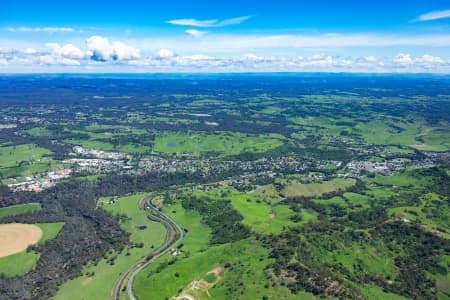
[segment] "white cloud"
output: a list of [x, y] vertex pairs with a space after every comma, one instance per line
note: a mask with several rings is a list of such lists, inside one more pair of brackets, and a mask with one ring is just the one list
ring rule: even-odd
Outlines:
[[233, 25], [239, 24], [244, 22], [253, 17], [251, 16], [242, 16], [240, 17], [232, 18], [224, 20], [216, 24], [218, 25], [215, 26], [219, 27]]
[[194, 29], [189, 29], [184, 31], [191, 36], [196, 37], [200, 37], [204, 36], [207, 32], [206, 31], [202, 31]]
[[175, 25], [189, 26], [200, 27], [211, 27], [219, 21], [214, 19], [212, 20], [206, 20], [186, 19], [174, 19], [176, 20], [171, 20], [167, 21], [167, 23]]
[[112, 45], [107, 38], [98, 36], [92, 36], [86, 40], [86, 46], [88, 50], [88, 52], [90, 56], [93, 60], [102, 61], [106, 61], [112, 59], [112, 58], [114, 54], [114, 49]]
[[176, 55], [173, 52], [167, 49], [161, 49], [156, 53], [156, 57], [160, 59], [165, 59], [174, 57]]
[[194, 55], [185, 56], [181, 57], [184, 59], [191, 60], [210, 60], [217, 59], [214, 57], [201, 54], [196, 54]]
[[367, 62], [376, 62], [378, 59], [374, 56], [365, 56], [363, 59]]
[[60, 57], [56, 57], [51, 55], [43, 55], [39, 57], [39, 63], [43, 65], [56, 65], [75, 66], [79, 66], [80, 64], [80, 62], [76, 60], [67, 58]]
[[86, 40], [86, 46], [88, 50], [88, 54], [92, 60], [98, 61], [119, 60], [127, 60], [136, 59], [141, 56], [139, 49], [129, 46], [121, 42], [116, 42], [110, 43], [108, 39], [104, 37], [98, 36], [92, 36]]
[[428, 55], [430, 54], [426, 54], [421, 57], [416, 59], [420, 62], [432, 64], [440, 64], [444, 63], [444, 60], [441, 58], [436, 56]]
[[0, 66], [4, 66], [8, 65], [8, 61], [4, 58], [0, 58]]
[[253, 61], [257, 61], [264, 60], [264, 58], [262, 57], [260, 57], [252, 53], [248, 53], [250, 54], [246, 54], [241, 57], [245, 60]]
[[413, 62], [413, 60], [410, 54], [399, 53], [394, 59], [393, 57], [393, 62], [398, 64], [401, 65], [411, 65]]
[[22, 51], [26, 54], [33, 54], [37, 53], [37, 50], [33, 48], [29, 47], [25, 49]]
[[167, 23], [175, 25], [187, 26], [200, 27], [222, 27], [226, 26], [239, 24], [251, 18], [251, 16], [241, 16], [239, 17], [238, 17], [227, 19], [220, 21], [216, 19], [203, 20], [199, 20], [190, 18], [184, 19], [179, 19], [171, 20], [167, 21]]
[[434, 11], [420, 15], [415, 21], [419, 21], [420, 22], [436, 20], [441, 19], [450, 18], [450, 9], [448, 10]]
[[47, 43], [46, 46], [52, 49], [54, 55], [66, 58], [75, 59], [82, 59], [86, 56], [85, 55], [82, 50], [76, 47], [72, 44], [67, 44], [61, 47], [59, 44], [55, 43]]
[[137, 59], [141, 56], [140, 50], [136, 48], [127, 45], [121, 42], [114, 41], [112, 45], [114, 50], [114, 59], [120, 60], [124, 60]]
[[59, 32], [73, 32], [74, 30], [73, 28], [69, 27], [10, 27], [6, 29], [11, 32], [22, 32], [26, 33], [31, 32], [46, 32], [50, 33]]

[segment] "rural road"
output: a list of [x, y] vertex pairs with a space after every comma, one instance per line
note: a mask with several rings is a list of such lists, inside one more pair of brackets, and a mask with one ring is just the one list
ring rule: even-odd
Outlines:
[[[114, 286], [111, 293], [111, 300], [118, 300], [121, 286], [122, 286], [126, 278], [130, 275], [127, 285], [127, 291], [129, 299], [136, 300], [136, 298], [133, 292], [132, 288], [134, 280], [137, 274], [148, 265], [168, 252], [174, 246], [182, 240], [184, 236], [184, 232], [180, 226], [173, 221], [170, 217], [153, 207], [148, 198], [144, 197], [139, 204], [141, 210], [145, 211], [145, 204], [151, 207], [151, 209], [158, 211], [160, 216], [149, 214], [148, 216], [151, 220], [162, 223], [167, 231], [166, 239], [164, 243], [146, 256], [141, 258], [121, 273]], [[176, 236], [178, 231], [178, 239], [174, 241]], [[151, 255], [151, 259], [147, 260]]]

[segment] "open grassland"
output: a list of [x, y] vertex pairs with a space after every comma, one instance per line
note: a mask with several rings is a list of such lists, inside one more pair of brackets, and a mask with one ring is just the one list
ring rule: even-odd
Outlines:
[[[215, 189], [208, 192], [196, 192], [192, 194], [197, 197], [206, 197], [218, 200], [230, 200], [233, 208], [239, 212], [244, 218], [242, 222], [245, 226], [246, 225], [256, 232], [263, 233], [279, 233], [290, 226], [301, 225], [292, 221], [295, 213], [286, 205], [271, 204], [270, 200], [266, 200], [254, 193], [243, 193], [231, 188], [227, 188], [225, 189]], [[315, 219], [315, 214], [309, 214], [305, 209], [302, 213], [302, 223]]]
[[39, 240], [39, 244], [44, 243], [47, 241], [54, 239], [57, 236], [64, 225], [64, 222], [57, 222], [55, 223], [40, 223], [34, 224], [39, 227], [40, 227], [43, 232], [42, 238]]
[[95, 123], [84, 127], [83, 130], [70, 130], [64, 131], [64, 142], [75, 145], [78, 145], [86, 148], [107, 151], [114, 151], [130, 153], [142, 153], [151, 150], [151, 146], [154, 138], [144, 130], [126, 126], [118, 125], [106, 125]]
[[27, 162], [32, 163], [39, 162], [43, 156], [52, 154], [49, 150], [37, 146], [32, 144], [24, 144], [22, 145], [9, 146], [5, 147], [0, 147], [0, 170], [4, 168], [8, 168], [18, 166], [22, 163]]
[[281, 192], [284, 196], [289, 197], [303, 196], [306, 197], [317, 197], [322, 195], [328, 193], [349, 188], [355, 184], [355, 180], [351, 179], [344, 179], [338, 178], [329, 181], [325, 181], [320, 183], [313, 183], [305, 184], [298, 181], [294, 179], [280, 180], [280, 182], [284, 187]]
[[[31, 251], [25, 251], [26, 247], [19, 252], [0, 258], [0, 273], [2, 273], [6, 276], [12, 276], [21, 275], [26, 273], [33, 269], [40, 256], [39, 252]], [[39, 229], [39, 239], [33, 243], [42, 244], [55, 238], [65, 223], [39, 223], [34, 225], [24, 224], [19, 225], [24, 225], [33, 226]], [[21, 230], [13, 236], [14, 241], [11, 243], [7, 243], [10, 245], [15, 244], [24, 233], [25, 231]], [[8, 239], [2, 235], [1, 243], [6, 243]], [[5, 224], [8, 225], [15, 225], [13, 224]]]
[[283, 199], [282, 198], [279, 194], [279, 193], [276, 189], [276, 187], [272, 184], [267, 184], [269, 185], [258, 186], [252, 193], [264, 200], [270, 202], [268, 203], [274, 204], [279, 202]]
[[0, 219], [1, 219], [8, 216], [13, 216], [35, 211], [37, 211], [41, 209], [41, 205], [38, 203], [27, 203], [29, 204], [24, 204], [14, 205], [6, 207], [0, 208]]
[[311, 294], [303, 293], [294, 296], [284, 287], [273, 287], [261, 288], [266, 284], [265, 267], [272, 261], [268, 258], [268, 250], [262, 247], [258, 242], [251, 240], [245, 240], [235, 243], [211, 247], [204, 252], [197, 253], [182, 259], [160, 270], [154, 265], [139, 274], [135, 283], [134, 290], [139, 299], [174, 299], [184, 289], [188, 288], [193, 281], [208, 281], [208, 272], [218, 267], [222, 267], [223, 271], [219, 274], [222, 278], [215, 286], [207, 290], [212, 297], [208, 296], [206, 290], [198, 289], [195, 294], [196, 300], [211, 299], [262, 299], [263, 296], [267, 296], [271, 299], [316, 299]]
[[415, 149], [416, 148], [420, 150], [437, 151], [446, 151], [450, 150], [450, 133], [448, 130], [450, 124], [446, 124], [446, 127], [435, 129], [430, 130], [426, 133], [421, 136], [423, 140], [424, 144], [415, 145]]
[[[136, 194], [131, 196], [123, 197], [116, 199], [114, 204], [101, 205], [100, 208], [111, 212], [114, 216], [120, 216], [120, 224], [123, 229], [130, 233], [131, 245], [120, 253], [112, 252], [108, 253], [98, 264], [86, 266], [83, 270], [83, 275], [62, 285], [59, 291], [53, 299], [72, 299], [76, 300], [81, 299], [89, 300], [102, 299], [108, 299], [114, 284], [120, 273], [133, 263], [149, 253], [163, 243], [166, 233], [164, 227], [159, 223], [149, 220], [145, 212], [139, 210], [139, 202], [146, 194]], [[107, 197], [99, 199], [99, 203], [107, 203], [112, 198]]]
[[64, 141], [71, 144], [81, 146], [85, 148], [92, 149], [107, 151], [113, 151], [131, 153], [141, 153], [152, 150], [150, 146], [142, 144], [148, 139], [145, 135], [141, 135], [131, 140], [126, 138], [126, 134], [115, 135], [108, 133], [87, 133], [89, 137], [86, 139], [65, 139]]
[[370, 181], [383, 186], [395, 186], [400, 187], [417, 188], [422, 187], [426, 184], [429, 183], [429, 179], [425, 177], [421, 176], [416, 176], [411, 172], [405, 172], [389, 176], [385, 176], [377, 174], [374, 178], [370, 179]]
[[49, 157], [52, 153], [52, 152], [44, 148], [39, 147], [33, 144], [23, 144], [12, 146], [0, 147], [0, 176], [4, 181], [8, 181], [10, 183], [7, 178], [14, 177], [24, 177], [33, 174], [46, 172], [59, 167], [61, 164]]
[[0, 258], [0, 273], [8, 277], [25, 274], [33, 269], [39, 258], [40, 254], [36, 252], [32, 251], [29, 252], [25, 251], [20, 252], [6, 257]]
[[415, 125], [403, 123], [378, 120], [374, 120], [366, 123], [360, 123], [355, 127], [360, 130], [362, 136], [365, 142], [369, 144], [387, 144], [394, 145], [409, 146], [417, 144], [417, 140], [415, 139], [419, 132], [417, 126]]
[[235, 155], [246, 152], [251, 153], [261, 153], [278, 147], [283, 145], [282, 136], [270, 134], [264, 135], [253, 135], [238, 133], [233, 133], [219, 132], [212, 134], [176, 132], [167, 132], [169, 133], [157, 134], [155, 141], [155, 151], [165, 153], [215, 153], [221, 156], [226, 156]]
[[421, 150], [434, 151], [448, 151], [450, 148], [450, 134], [448, 131], [448, 124], [440, 125], [433, 127], [419, 123], [410, 124], [409, 123], [379, 120], [375, 120], [365, 123], [360, 123], [355, 127], [359, 132], [366, 143], [371, 144], [376, 144], [408, 146]]
[[185, 230], [185, 236], [182, 242], [183, 246], [182, 248], [183, 252], [192, 253], [203, 251], [207, 249], [210, 243], [211, 231], [206, 225], [201, 222], [201, 217], [199, 213], [193, 210], [186, 211], [178, 200], [175, 204], [168, 205], [163, 208], [164, 213], [165, 213], [175, 221], [179, 226]]

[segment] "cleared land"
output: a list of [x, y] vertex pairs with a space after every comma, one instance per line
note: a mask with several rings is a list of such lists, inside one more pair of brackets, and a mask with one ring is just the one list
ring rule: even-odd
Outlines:
[[[147, 218], [146, 213], [140, 210], [139, 206], [139, 202], [146, 194], [136, 194], [131, 196], [118, 198], [114, 204], [106, 204], [101, 207], [116, 216], [122, 216], [120, 220], [120, 224], [122, 228], [131, 234], [131, 245], [120, 253], [114, 252], [109, 253], [97, 264], [90, 265], [83, 269], [83, 275], [62, 285], [60, 289], [53, 299], [72, 299], [76, 300], [81, 299], [109, 299], [112, 287], [122, 271], [163, 243], [165, 238], [166, 233], [163, 225]], [[112, 197], [99, 198], [99, 203], [107, 203]]]
[[26, 204], [14, 205], [11, 206], [0, 208], [0, 219], [1, 219], [7, 216], [12, 216], [22, 214], [24, 213], [36, 211], [41, 209], [41, 205], [38, 203], [30, 203]]
[[273, 149], [282, 145], [281, 136], [275, 135], [253, 135], [237, 133], [223, 132], [212, 134], [174, 132], [167, 133], [156, 135], [154, 150], [158, 152], [169, 153], [216, 153], [220, 155], [236, 155], [244, 152], [255, 153], [261, 153]]
[[321, 195], [342, 189], [342, 190], [350, 187], [355, 184], [355, 180], [351, 179], [342, 179], [338, 178], [330, 181], [325, 181], [321, 183], [315, 183], [305, 184], [300, 182], [296, 180], [280, 180], [284, 187], [281, 193], [287, 197], [303, 196], [308, 197], [322, 196]]
[[52, 170], [62, 165], [60, 162], [54, 160], [49, 156], [53, 153], [49, 150], [32, 144], [21, 144], [23, 145], [6, 146], [0, 147], [0, 178], [6, 183], [14, 183], [14, 181], [8, 181], [7, 178], [16, 177], [24, 177], [33, 174], [37, 174]]
[[[22, 251], [5, 257], [0, 257], [0, 272], [6, 276], [13, 276], [20, 275], [24, 274], [33, 269], [40, 256], [40, 253], [33, 251], [26, 251]], [[37, 243], [42, 244], [48, 241], [54, 239], [58, 235], [64, 224], [65, 223], [60, 222], [58, 223], [40, 223], [29, 226], [36, 226], [42, 230], [42, 236]]]
[[4, 257], [26, 250], [28, 246], [35, 244], [40, 240], [43, 234], [42, 229], [36, 225], [13, 223], [15, 224], [4, 224], [0, 225], [0, 257]]

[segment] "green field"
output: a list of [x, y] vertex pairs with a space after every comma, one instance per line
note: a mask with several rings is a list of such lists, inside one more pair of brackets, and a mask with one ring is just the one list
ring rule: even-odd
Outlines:
[[4, 147], [0, 147], [0, 169], [13, 167], [18, 166], [22, 162], [26, 162], [35, 163], [40, 161], [44, 157], [42, 156], [50, 155], [51, 151], [37, 146], [32, 144], [23, 144], [21, 145], [10, 146]]
[[326, 181], [319, 183], [311, 183], [305, 184], [298, 181], [294, 179], [280, 180], [280, 182], [284, 187], [281, 193], [287, 197], [294, 197], [298, 196], [311, 197], [316, 197], [328, 193], [339, 190], [344, 190], [354, 185], [355, 181], [352, 179], [345, 179], [337, 178], [330, 181]]
[[27, 203], [29, 204], [24, 204], [14, 205], [6, 207], [0, 208], [0, 219], [1, 219], [7, 216], [12, 216], [21, 214], [29, 212], [37, 211], [41, 209], [41, 205], [38, 203]]
[[[136, 195], [118, 198], [114, 204], [106, 204], [99, 207], [111, 212], [114, 215], [124, 215], [127, 217], [121, 219], [120, 224], [122, 228], [131, 234], [130, 238], [133, 246], [128, 247], [120, 253], [111, 252], [107, 254], [108, 258], [101, 260], [97, 265], [89, 265], [83, 269], [83, 275], [62, 285], [56, 295], [53, 299], [72, 299], [76, 300], [81, 299], [108, 299], [113, 286], [120, 273], [140, 258], [150, 253], [152, 249], [157, 247], [164, 242], [166, 232], [162, 224], [149, 220], [144, 212], [139, 209], [138, 203], [146, 194], [134, 194]], [[109, 200], [110, 197], [100, 198], [99, 203]], [[115, 257], [113, 265], [110, 262], [112, 257]], [[139, 229], [140, 226], [146, 226], [144, 230]], [[143, 247], [136, 246], [143, 242]]]
[[24, 144], [12, 146], [0, 147], [0, 178], [2, 178], [4, 182], [11, 183], [15, 182], [6, 178], [17, 177], [22, 177], [45, 172], [61, 167], [61, 163], [52, 159], [51, 156], [52, 152], [47, 149], [39, 147], [33, 144]]
[[315, 220], [316, 215], [304, 210], [301, 213], [301, 222], [295, 222], [290, 219], [296, 214], [288, 205], [271, 204], [270, 199], [265, 199], [254, 193], [243, 193], [231, 188], [226, 189], [215, 189], [205, 193], [203, 192], [197, 192], [193, 194], [197, 197], [206, 197], [219, 200], [227, 199], [231, 201], [233, 208], [237, 210], [244, 218], [242, 222], [243, 224], [248, 226], [254, 231], [260, 233], [279, 233], [289, 227], [300, 225], [312, 220]]
[[[268, 251], [253, 240], [246, 240], [240, 242], [211, 247], [207, 250], [178, 261], [157, 273], [156, 263], [139, 274], [135, 282], [134, 290], [138, 299], [148, 299], [163, 300], [177, 295], [179, 291], [188, 287], [189, 283], [195, 280], [208, 280], [207, 273], [217, 267], [230, 266], [221, 273], [223, 279], [210, 289], [211, 298], [208, 297], [205, 291], [197, 290], [193, 293], [198, 300], [207, 299], [261, 299], [265, 295], [272, 299], [316, 299], [311, 294], [301, 293], [293, 296], [286, 288], [280, 287], [261, 288], [266, 284], [265, 267], [272, 261], [267, 258]], [[147, 277], [150, 271], [151, 276]], [[157, 289], [151, 287], [158, 287]]]
[[[12, 276], [21, 275], [26, 273], [33, 269], [38, 260], [40, 256], [39, 252], [31, 251], [23, 251], [18, 253], [5, 257], [0, 258], [0, 272], [7, 276]], [[62, 228], [65, 223], [40, 223], [34, 224], [42, 229], [43, 235], [37, 244], [42, 244], [46, 242], [55, 238], [58, 234]]]
[[386, 121], [375, 120], [365, 123], [360, 123], [355, 127], [360, 130], [363, 138], [366, 143], [373, 144], [386, 144], [393, 145], [410, 146], [414, 145], [418, 143], [416, 139], [415, 139], [419, 132], [416, 125], [412, 125], [403, 123]]
[[158, 152], [167, 153], [215, 153], [221, 156], [237, 155], [244, 152], [253, 153], [261, 153], [278, 147], [283, 144], [282, 137], [278, 135], [254, 135], [235, 133], [218, 132], [213, 134], [173, 132], [169, 132], [156, 135], [154, 151]]

